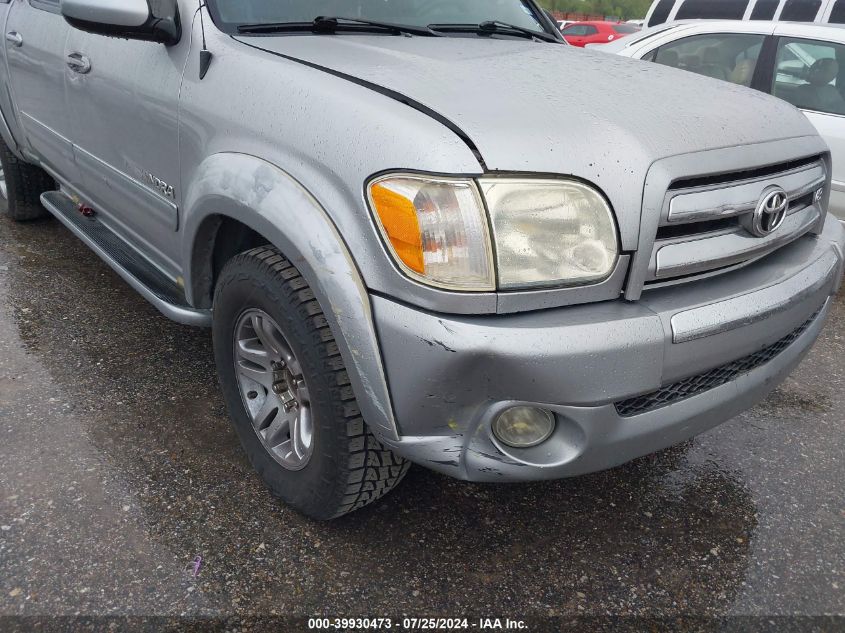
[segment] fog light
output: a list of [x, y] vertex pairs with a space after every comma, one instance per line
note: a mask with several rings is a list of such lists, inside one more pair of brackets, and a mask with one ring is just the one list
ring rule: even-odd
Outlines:
[[498, 440], [507, 445], [516, 448], [527, 448], [539, 445], [550, 437], [555, 427], [555, 420], [553, 414], [545, 409], [523, 406], [518, 406], [505, 410], [493, 423], [493, 432]]

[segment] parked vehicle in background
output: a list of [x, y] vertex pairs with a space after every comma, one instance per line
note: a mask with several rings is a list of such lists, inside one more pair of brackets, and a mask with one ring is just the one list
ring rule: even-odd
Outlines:
[[845, 220], [845, 28], [832, 25], [753, 21], [690, 21], [672, 23], [644, 31], [619, 43], [600, 47], [603, 51], [654, 62], [752, 88], [784, 99], [802, 110], [829, 145], [833, 158], [832, 187], [830, 209], [841, 220]]
[[601, 44], [613, 41], [631, 34], [637, 33], [640, 29], [634, 25], [622, 23], [595, 21], [575, 22], [562, 29], [561, 33], [571, 46], [583, 47], [588, 44]]
[[645, 25], [650, 27], [669, 22], [693, 19], [716, 19], [809, 22], [840, 24], [845, 23], [845, 0], [654, 0], [646, 16]]
[[[754, 405], [786, 378], [818, 338], [842, 280], [845, 228], [829, 219], [830, 157], [827, 146], [804, 116], [783, 101], [656, 65], [571, 50], [534, 0], [376, 0], [209, 0], [199, 3], [170, 0], [18, 0], [0, 5], [6, 38], [0, 44], [0, 158], [8, 216], [24, 222], [51, 213], [164, 314], [181, 323], [210, 327], [221, 391], [246, 454], [272, 492], [311, 518], [331, 519], [376, 501], [399, 483], [411, 461], [460, 479], [493, 482], [552, 479], [602, 470], [685, 440]], [[204, 420], [179, 420], [183, 432], [202, 436]], [[355, 19], [329, 16], [341, 3]]]
[[[564, 26], [570, 23], [570, 21], [562, 20], [557, 20], [555, 16], [549, 11], [545, 11], [545, 12], [551, 23], [557, 26], [558, 30], [561, 30], [566, 27]], [[568, 41], [567, 43], [565, 39], [561, 42], [568, 45]]]

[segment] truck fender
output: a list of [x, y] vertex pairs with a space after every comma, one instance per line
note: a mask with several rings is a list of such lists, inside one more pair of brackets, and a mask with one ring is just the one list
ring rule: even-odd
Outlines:
[[207, 280], [200, 279], [209, 272], [200, 264], [213, 247], [203, 228], [209, 218], [223, 216], [237, 220], [259, 234], [282, 252], [298, 269], [310, 286], [323, 309], [344, 361], [363, 416], [375, 435], [398, 441], [399, 436], [388, 389], [368, 293], [353, 259], [340, 234], [324, 208], [300, 183], [280, 168], [254, 156], [238, 153], [219, 153], [206, 158], [198, 168], [187, 190], [184, 203], [183, 266], [187, 299], [194, 306], [199, 302], [198, 291]]
[[[25, 160], [25, 159], [20, 150], [20, 148], [14, 135], [9, 125], [1, 106], [0, 109], [0, 137], [12, 153], [21, 160]], [[0, 87], [1, 89], [5, 87]]]

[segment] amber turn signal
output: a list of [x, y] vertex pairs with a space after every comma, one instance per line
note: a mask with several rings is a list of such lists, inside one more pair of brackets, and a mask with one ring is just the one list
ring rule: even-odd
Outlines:
[[452, 290], [475, 291], [491, 291], [495, 289], [492, 249], [486, 212], [476, 184], [472, 179], [434, 177], [412, 174], [391, 174], [371, 181], [368, 186], [368, 198], [374, 217], [392, 257], [407, 276], [426, 284]]
[[413, 201], [381, 184], [375, 184], [370, 191], [373, 205], [386, 235], [399, 259], [410, 269], [421, 274], [425, 273], [422, 238], [420, 227]]

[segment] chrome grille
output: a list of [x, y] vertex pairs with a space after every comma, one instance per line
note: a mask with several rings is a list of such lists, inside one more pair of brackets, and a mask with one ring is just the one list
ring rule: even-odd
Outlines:
[[[665, 195], [656, 236], [643, 280], [645, 287], [653, 287], [684, 278], [691, 278], [732, 268], [766, 255], [801, 237], [819, 225], [823, 210], [815, 194], [827, 184], [826, 167], [820, 156], [733, 174], [687, 178], [672, 183]], [[748, 228], [763, 191], [774, 184], [787, 192], [789, 203], [786, 219], [781, 227], [767, 236], [758, 237]]]

